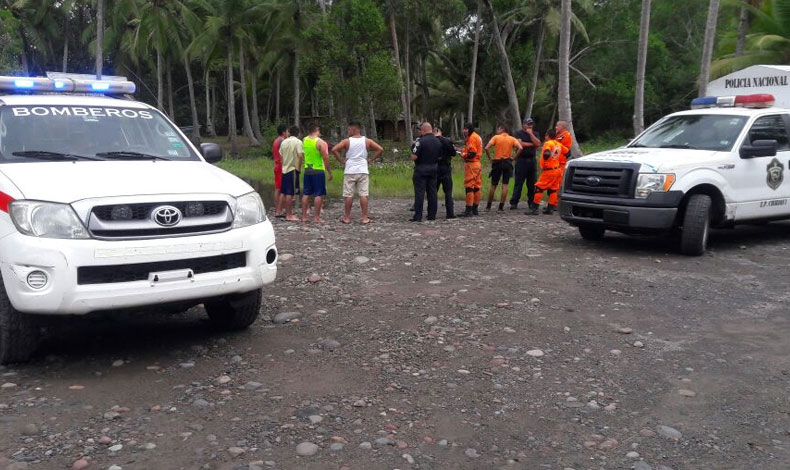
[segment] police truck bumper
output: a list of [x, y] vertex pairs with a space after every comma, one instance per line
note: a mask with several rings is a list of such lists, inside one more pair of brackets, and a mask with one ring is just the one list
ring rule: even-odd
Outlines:
[[273, 282], [276, 276], [277, 252], [272, 224], [267, 220], [262, 223], [220, 233], [172, 239], [116, 241], [86, 240], [65, 240], [37, 238], [14, 233], [0, 239], [0, 269], [7, 294], [12, 305], [18, 311], [32, 314], [79, 315], [97, 311], [144, 307], [170, 303], [193, 301], [253, 291]]
[[602, 226], [609, 230], [631, 233], [669, 232], [675, 225], [683, 195], [682, 191], [671, 191], [664, 193], [653, 193], [645, 199], [625, 199], [593, 197], [574, 195], [561, 195], [559, 212], [562, 219], [574, 226]]

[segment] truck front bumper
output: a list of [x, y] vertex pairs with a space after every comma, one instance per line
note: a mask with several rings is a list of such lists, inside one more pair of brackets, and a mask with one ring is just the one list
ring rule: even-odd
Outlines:
[[[92, 239], [84, 240], [60, 240], [31, 237], [15, 233], [0, 240], [0, 270], [8, 297], [16, 311], [35, 314], [84, 314], [96, 311], [141, 307], [185, 301], [199, 300], [256, 290], [275, 280], [277, 254], [273, 229], [269, 220], [255, 225], [220, 233], [190, 237], [146, 240], [106, 241]], [[106, 281], [94, 274], [91, 280], [80, 274], [80, 268], [95, 269], [108, 273]], [[47, 284], [38, 288], [31, 287], [29, 275], [35, 272], [39, 280], [43, 271]], [[204, 260], [208, 258], [213, 263], [203, 262], [203, 270], [191, 269], [194, 262], [181, 260]], [[139, 271], [159, 272], [161, 267], [161, 276], [144, 274], [140, 279]], [[233, 265], [221, 263], [230, 258], [236, 260]], [[137, 273], [135, 280], [128, 280], [130, 272]]]
[[683, 193], [679, 191], [671, 192], [665, 193], [653, 193], [645, 200], [630, 199], [626, 201], [606, 200], [599, 198], [565, 195], [561, 197], [559, 210], [561, 218], [574, 226], [585, 225], [601, 225], [610, 230], [625, 232], [661, 232], [671, 230], [675, 225]]

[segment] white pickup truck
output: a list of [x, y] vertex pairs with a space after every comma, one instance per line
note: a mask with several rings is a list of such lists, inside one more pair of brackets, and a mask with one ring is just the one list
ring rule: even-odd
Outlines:
[[129, 98], [135, 84], [120, 80], [102, 80], [0, 77], [0, 316], [0, 363], [25, 361], [35, 350], [38, 338], [37, 315], [74, 315], [155, 306], [165, 309], [184, 309], [204, 303], [210, 321], [220, 329], [241, 329], [250, 326], [258, 316], [262, 300], [261, 288], [275, 279], [277, 256], [273, 227], [267, 219], [261, 198], [242, 180], [210, 164], [222, 158], [220, 146], [208, 142], [195, 147], [177, 127], [156, 109]]
[[579, 228], [582, 237], [589, 240], [601, 240], [606, 230], [628, 233], [653, 234], [680, 231], [680, 251], [688, 255], [701, 255], [706, 250], [710, 227], [731, 227], [736, 224], [790, 219], [790, 182], [783, 181], [790, 166], [790, 110], [773, 107], [773, 95], [760, 94], [724, 97], [705, 97], [692, 100], [692, 110], [668, 115], [654, 124], [624, 147], [569, 161], [560, 195], [560, 214], [563, 219]]

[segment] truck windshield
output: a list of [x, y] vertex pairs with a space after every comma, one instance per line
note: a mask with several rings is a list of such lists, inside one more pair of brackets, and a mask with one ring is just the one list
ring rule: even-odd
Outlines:
[[196, 161], [200, 159], [168, 120], [155, 110], [117, 107], [67, 106], [0, 106], [0, 163], [47, 161], [139, 160], [163, 160]]
[[632, 142], [628, 147], [669, 148], [675, 148], [717, 151], [730, 151], [741, 132], [748, 117], [729, 115], [684, 115], [668, 117], [656, 123], [637, 139]]

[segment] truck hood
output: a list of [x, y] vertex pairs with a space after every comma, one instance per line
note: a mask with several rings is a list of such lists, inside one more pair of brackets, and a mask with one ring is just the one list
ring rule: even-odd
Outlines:
[[0, 165], [0, 170], [22, 193], [24, 198], [38, 200], [65, 203], [72, 203], [83, 199], [118, 196], [199, 193], [212, 193], [229, 194], [236, 197], [253, 191], [248, 184], [231, 174], [210, 164], [200, 161], [189, 162], [159, 161], [80, 161], [72, 162], [11, 163]]
[[571, 161], [575, 162], [603, 162], [636, 163], [641, 164], [640, 173], [654, 173], [673, 170], [688, 165], [698, 165], [715, 160], [720, 152], [704, 150], [682, 149], [640, 148], [628, 148], [624, 147], [597, 153]]

